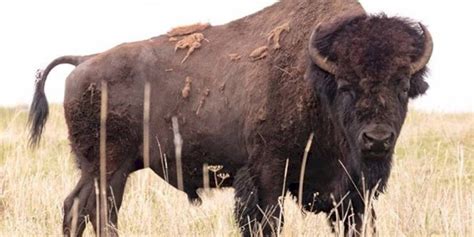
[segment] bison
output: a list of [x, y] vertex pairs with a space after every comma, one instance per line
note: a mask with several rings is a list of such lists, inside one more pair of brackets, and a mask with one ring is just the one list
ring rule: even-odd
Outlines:
[[[314, 212], [325, 212], [332, 223], [347, 215], [343, 222], [347, 235], [359, 234], [363, 228], [364, 214], [375, 213], [364, 199], [366, 194], [377, 197], [384, 190], [390, 173], [393, 150], [407, 113], [408, 101], [425, 93], [429, 86], [424, 79], [433, 47], [432, 39], [426, 27], [404, 18], [367, 14], [356, 0], [282, 0], [259, 12], [221, 26], [200, 27], [199, 32], [181, 30], [175, 35], [165, 35], [138, 42], [122, 44], [102, 53], [86, 56], [65, 56], [54, 61], [39, 75], [29, 117], [32, 145], [38, 144], [49, 112], [44, 87], [48, 73], [57, 65], [65, 63], [77, 66], [66, 79], [64, 109], [71, 147], [82, 174], [77, 185], [64, 202], [63, 234], [82, 235], [87, 215], [96, 229], [97, 221], [94, 182], [99, 172], [99, 146], [101, 81], [108, 84], [107, 149], [107, 183], [111, 186], [107, 195], [114, 195], [116, 208], [111, 209], [110, 224], [115, 226], [127, 178], [130, 173], [144, 168], [143, 151], [144, 87], [148, 82], [151, 86], [149, 137], [150, 168], [159, 176], [168, 178], [171, 185], [178, 186], [171, 118], [176, 116], [184, 142], [182, 154], [183, 190], [191, 200], [199, 200], [196, 190], [203, 186], [203, 164], [219, 164], [230, 176], [222, 185], [235, 187], [235, 215], [246, 236], [265, 221], [262, 230], [265, 235], [272, 233], [278, 223], [274, 220], [280, 213], [279, 197], [287, 192], [299, 197], [304, 209]], [[72, 205], [75, 198], [79, 200], [78, 207], [79, 213], [77, 231], [72, 234]], [[166, 174], [161, 157], [168, 157], [168, 169]], [[300, 168], [306, 166], [303, 178], [300, 183]]]

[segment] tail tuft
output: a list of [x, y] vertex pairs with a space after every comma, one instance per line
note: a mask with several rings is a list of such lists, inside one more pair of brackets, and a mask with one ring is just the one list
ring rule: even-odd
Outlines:
[[44, 91], [44, 87], [45, 81], [42, 77], [42, 71], [38, 70], [36, 74], [36, 86], [35, 91], [29, 113], [28, 121], [28, 125], [30, 128], [29, 147], [33, 148], [37, 147], [41, 139], [41, 135], [43, 131], [46, 122], [49, 114], [49, 109], [47, 100]]

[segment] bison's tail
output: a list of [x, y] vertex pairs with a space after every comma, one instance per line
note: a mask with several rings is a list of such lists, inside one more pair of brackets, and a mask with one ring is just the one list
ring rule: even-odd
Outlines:
[[50, 71], [56, 66], [62, 64], [70, 64], [76, 66], [87, 60], [91, 58], [96, 55], [91, 55], [87, 56], [66, 56], [60, 57], [56, 59], [47, 66], [45, 70], [38, 70], [36, 76], [36, 86], [32, 102], [29, 113], [28, 121], [28, 125], [30, 128], [29, 147], [35, 147], [39, 144], [43, 130], [45, 124], [47, 120], [49, 112], [48, 104], [44, 90], [46, 79]]

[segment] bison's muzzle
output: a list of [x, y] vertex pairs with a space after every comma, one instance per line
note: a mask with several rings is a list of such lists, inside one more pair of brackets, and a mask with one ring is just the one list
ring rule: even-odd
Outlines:
[[358, 143], [364, 157], [377, 158], [382, 158], [387, 156], [393, 149], [395, 142], [395, 130], [388, 125], [378, 124], [374, 124], [368, 126], [362, 130], [359, 136]]

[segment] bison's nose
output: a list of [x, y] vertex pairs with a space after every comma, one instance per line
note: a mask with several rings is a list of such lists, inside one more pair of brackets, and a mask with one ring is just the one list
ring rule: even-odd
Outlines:
[[387, 152], [392, 148], [395, 137], [395, 132], [390, 127], [386, 126], [379, 126], [381, 125], [365, 130], [361, 133], [360, 142], [362, 146], [362, 150], [366, 152], [381, 153]]

